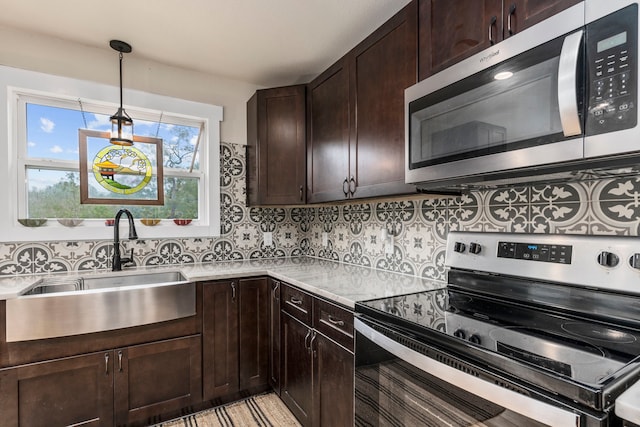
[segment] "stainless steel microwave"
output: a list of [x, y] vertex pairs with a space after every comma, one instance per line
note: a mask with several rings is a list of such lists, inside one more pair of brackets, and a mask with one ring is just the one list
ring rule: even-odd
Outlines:
[[604, 171], [617, 167], [621, 171], [634, 171], [640, 163], [640, 131], [638, 127], [638, 0], [586, 0], [496, 45], [418, 83], [405, 91], [406, 158], [405, 181], [426, 189], [463, 188], [467, 185], [513, 183], [529, 180], [533, 177], [562, 178], [578, 173]]

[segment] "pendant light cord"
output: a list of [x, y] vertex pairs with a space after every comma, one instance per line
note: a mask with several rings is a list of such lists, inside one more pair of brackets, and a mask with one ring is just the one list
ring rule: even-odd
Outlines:
[[120, 81], [120, 108], [122, 111], [123, 105], [123, 78], [122, 69], [123, 53], [119, 51], [119, 61]]

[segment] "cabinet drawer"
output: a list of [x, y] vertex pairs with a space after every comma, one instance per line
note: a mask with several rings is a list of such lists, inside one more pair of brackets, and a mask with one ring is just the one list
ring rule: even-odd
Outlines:
[[281, 294], [281, 306], [283, 310], [304, 323], [308, 326], [312, 326], [312, 314], [313, 296], [295, 288], [283, 284]]
[[342, 345], [353, 352], [353, 313], [328, 302], [318, 299], [314, 299], [314, 328], [318, 331]]

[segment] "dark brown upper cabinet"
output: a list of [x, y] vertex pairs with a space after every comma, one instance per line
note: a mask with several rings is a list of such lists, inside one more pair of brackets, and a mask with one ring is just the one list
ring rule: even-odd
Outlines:
[[305, 203], [306, 155], [305, 106], [305, 93], [306, 85], [293, 86], [261, 90], [257, 91], [247, 103], [248, 162], [247, 173], [247, 199], [249, 206], [268, 205], [288, 205]]
[[389, 20], [350, 52], [309, 84], [307, 94], [307, 201], [311, 203], [411, 193], [415, 192], [415, 187], [404, 184], [404, 90], [417, 82], [417, 4], [415, 0]]
[[419, 76], [421, 80], [487, 48], [577, 3], [582, 0], [419, 0]]

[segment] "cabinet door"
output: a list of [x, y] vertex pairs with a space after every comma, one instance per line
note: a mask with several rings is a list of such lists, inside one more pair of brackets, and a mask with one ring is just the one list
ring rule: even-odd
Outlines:
[[504, 30], [505, 38], [517, 33], [550, 17], [578, 3], [583, 0], [506, 0], [504, 3]]
[[491, 45], [490, 37], [496, 42], [502, 40], [502, 0], [419, 0], [419, 76], [421, 80], [458, 62], [465, 58], [477, 53]]
[[300, 85], [271, 89], [260, 90], [247, 102], [248, 140], [248, 157], [247, 180], [248, 200], [250, 206], [263, 205], [297, 204], [305, 202], [306, 162], [306, 113], [305, 85]]
[[313, 394], [313, 385], [312, 378], [313, 374], [312, 357], [309, 346], [312, 333], [312, 329], [300, 322], [283, 311], [282, 316], [282, 355], [283, 359], [281, 377], [281, 398], [302, 425], [307, 426], [312, 424]]
[[348, 195], [349, 161], [349, 77], [348, 65], [346, 58], [339, 61], [323, 73], [308, 85], [307, 96], [308, 131], [307, 150], [307, 201], [311, 203], [346, 199]]
[[0, 371], [0, 412], [3, 426], [12, 427], [24, 426], [35, 427], [51, 427], [72, 425], [85, 426], [113, 426], [113, 352], [92, 354], [21, 366]]
[[239, 311], [239, 356], [240, 390], [254, 388], [263, 387], [268, 384], [269, 338], [268, 327], [270, 295], [266, 278], [240, 280], [239, 286], [240, 290]]
[[319, 426], [346, 427], [354, 425], [354, 354], [317, 332], [313, 341], [314, 361], [314, 374], [316, 409], [314, 425]]
[[279, 396], [281, 392], [280, 385], [281, 342], [280, 341], [281, 337], [280, 318], [280, 303], [281, 285], [280, 281], [269, 279], [270, 298], [269, 307], [269, 384]]
[[201, 352], [201, 335], [193, 336], [141, 345], [115, 350], [114, 355], [115, 412], [117, 425], [125, 425], [136, 422], [152, 422], [155, 416], [165, 414], [169, 416], [179, 416], [180, 409], [202, 401]]
[[351, 102], [356, 107], [351, 109], [352, 119], [350, 146], [350, 177], [353, 176], [355, 182], [351, 182], [352, 198], [357, 198], [409, 193], [415, 192], [415, 186], [405, 185], [405, 147], [404, 90], [417, 82], [417, 2], [412, 2], [393, 17], [355, 48], [350, 54], [351, 68]]
[[236, 281], [230, 282], [208, 283], [203, 284], [203, 391], [205, 400], [210, 400], [214, 398], [231, 394], [239, 390], [238, 377], [239, 373], [238, 354], [238, 313], [237, 298], [238, 286]]

